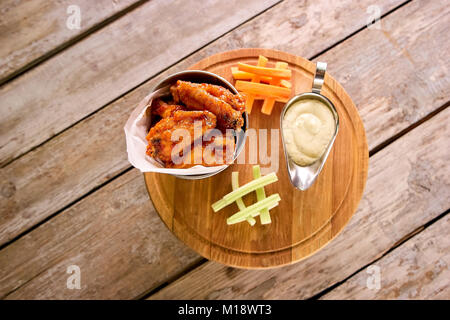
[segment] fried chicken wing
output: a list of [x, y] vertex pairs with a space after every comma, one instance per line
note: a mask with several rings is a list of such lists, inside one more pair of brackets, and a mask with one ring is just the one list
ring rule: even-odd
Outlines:
[[219, 128], [224, 129], [228, 128], [237, 130], [241, 128], [244, 122], [241, 111], [234, 109], [232, 105], [239, 109], [243, 103], [243, 98], [233, 97], [221, 90], [209, 84], [197, 84], [185, 81], [178, 80], [177, 83], [170, 88], [173, 98], [176, 103], [182, 102], [186, 105], [188, 109], [201, 110], [207, 110], [216, 115]]
[[160, 99], [155, 99], [152, 103], [152, 107], [151, 111], [153, 115], [158, 115], [162, 117], [162, 118], [166, 118], [172, 115], [176, 111], [181, 110], [185, 110], [186, 108], [185, 107], [181, 105], [169, 104]]
[[[170, 164], [172, 161], [172, 150], [176, 144], [182, 155], [184, 148], [190, 146], [194, 141], [194, 128], [197, 123], [201, 125], [201, 138], [208, 129], [213, 129], [216, 125], [216, 116], [212, 113], [208, 111], [189, 111], [177, 110], [167, 117], [162, 119], [151, 128], [146, 138], [149, 143], [147, 147], [147, 154], [162, 161], [166, 164]], [[179, 132], [180, 136], [178, 140], [172, 141], [172, 138], [176, 138], [175, 133], [176, 129], [185, 129], [184, 133], [190, 134], [190, 139], [183, 139], [183, 132]]]
[[222, 100], [231, 105], [232, 108], [243, 113], [245, 110], [245, 98], [240, 94], [234, 94], [227, 89], [223, 87], [216, 85], [202, 83], [204, 84], [198, 84], [212, 95]]

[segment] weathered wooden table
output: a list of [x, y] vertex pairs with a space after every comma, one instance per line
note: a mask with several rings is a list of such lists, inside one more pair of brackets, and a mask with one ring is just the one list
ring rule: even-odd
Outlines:
[[[448, 1], [321, 1], [274, 0], [222, 1], [110, 0], [19, 1], [5, 0], [0, 3], [0, 177], [0, 296], [6, 299], [179, 298], [218, 299], [225, 298], [274, 299], [396, 298], [419, 299], [450, 298], [450, 147], [450, 76], [450, 6]], [[278, 49], [311, 59], [328, 62], [329, 72], [343, 85], [355, 102], [365, 125], [370, 152], [369, 175], [364, 195], [358, 210], [344, 231], [320, 252], [297, 264], [277, 269], [256, 271], [233, 269], [204, 259], [175, 238], [162, 223], [149, 200], [141, 173], [131, 167], [127, 160], [123, 126], [130, 112], [158, 80], [215, 53], [242, 47], [261, 47]], [[81, 274], [79, 290], [73, 275]]]

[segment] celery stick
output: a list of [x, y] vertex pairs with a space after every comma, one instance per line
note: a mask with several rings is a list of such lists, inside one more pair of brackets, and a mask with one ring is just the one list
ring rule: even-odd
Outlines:
[[[278, 202], [276, 202], [272, 205], [267, 207], [267, 208], [269, 211], [277, 206], [278, 206]], [[253, 218], [258, 216], [260, 215], [260, 211], [256, 211], [252, 213], [251, 216], [252, 218], [253, 216]]]
[[[233, 191], [239, 188], [239, 180], [238, 182], [239, 176], [239, 172], [232, 172], [232, 189]], [[236, 202], [238, 206], [239, 210], [244, 210], [246, 207], [241, 197], [240, 196], [237, 200], [236, 198]]]
[[212, 209], [216, 212], [220, 210], [230, 204], [237, 200], [235, 199], [241, 198], [245, 195], [259, 188], [274, 182], [278, 180], [278, 179], [275, 173], [271, 173], [258, 179], [252, 181], [242, 186], [237, 189], [226, 195], [220, 200], [212, 204]]
[[220, 210], [228, 205], [225, 201], [224, 199], [221, 199], [216, 202], [212, 204], [212, 208], [214, 212], [216, 212]]
[[251, 225], [249, 226], [254, 226], [256, 224], [256, 220], [252, 217], [247, 217], [246, 221]]
[[[232, 172], [232, 180], [231, 178], [232, 184], [232, 189], [235, 190], [239, 188], [239, 172], [235, 171], [237, 172]], [[238, 207], [241, 211], [245, 209], [246, 207], [242, 199], [243, 198], [239, 198], [235, 200]], [[246, 220], [252, 227], [256, 222], [256, 220], [252, 218], [254, 217], [249, 216]]]
[[[257, 211], [253, 212], [249, 215], [239, 217], [234, 217], [234, 215], [231, 217], [227, 219], [227, 224], [230, 225], [242, 222], [249, 218], [250, 217], [254, 218], [260, 214], [260, 211]], [[277, 200], [276, 202], [272, 202], [274, 203], [268, 206], [269, 210], [270, 210], [278, 206], [279, 202]], [[233, 219], [230, 219], [231, 218]]]
[[232, 201], [233, 203], [236, 199], [245, 195], [252, 191], [256, 190], [258, 188], [274, 182], [278, 180], [277, 175], [273, 172], [269, 174], [258, 179], [252, 181], [242, 186], [236, 190], [224, 196], [223, 199], [227, 201]]
[[223, 198], [216, 202], [211, 205], [212, 209], [216, 212], [224, 208], [228, 205], [233, 203], [236, 199], [241, 198], [247, 194], [257, 189], [265, 186], [274, 182], [278, 180], [277, 175], [273, 172], [269, 174], [256, 180], [250, 182], [224, 196]]
[[[271, 219], [270, 215], [269, 210], [268, 208], [265, 208], [261, 210], [260, 215], [260, 220], [261, 224], [267, 224], [271, 223]], [[266, 198], [264, 187], [263, 187], [256, 189], [257, 202], [258, 201], [260, 201]], [[261, 177], [260, 167], [259, 165], [255, 165], [254, 167], [253, 165], [253, 175], [254, 179], [257, 179]]]
[[265, 208], [272, 206], [277, 203], [281, 200], [279, 194], [273, 194], [265, 199], [257, 202], [254, 204], [241, 211], [240, 211], [227, 219], [227, 224], [233, 224], [245, 220], [249, 215], [253, 215], [253, 213], [258, 212], [262, 209]]

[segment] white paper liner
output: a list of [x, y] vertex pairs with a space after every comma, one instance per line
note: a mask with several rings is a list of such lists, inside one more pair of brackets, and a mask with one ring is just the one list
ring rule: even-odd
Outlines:
[[150, 125], [150, 118], [146, 111], [151, 104], [152, 100], [167, 92], [168, 88], [162, 88], [145, 97], [132, 112], [124, 127], [129, 162], [136, 168], [143, 172], [155, 172], [180, 175], [195, 175], [213, 173], [221, 170], [228, 165], [223, 165], [210, 167], [206, 167], [201, 165], [197, 165], [187, 169], [177, 169], [165, 168], [154, 159], [146, 154], [146, 148], [148, 143], [146, 138]]

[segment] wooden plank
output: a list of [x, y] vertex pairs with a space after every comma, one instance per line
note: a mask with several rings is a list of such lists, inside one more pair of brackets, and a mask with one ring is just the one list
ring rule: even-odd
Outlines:
[[323, 249], [311, 257], [299, 263], [279, 269], [256, 271], [233, 269], [209, 261], [153, 295], [152, 299], [301, 299], [311, 297], [337, 282], [341, 281], [363, 266], [378, 258], [400, 239], [448, 209], [450, 201], [450, 164], [447, 160], [450, 156], [450, 151], [446, 146], [450, 138], [450, 125], [447, 120], [450, 116], [450, 107], [443, 111], [379, 152], [370, 159], [369, 174], [365, 194], [358, 210], [349, 224], [337, 238]]
[[[296, 1], [288, 1], [268, 11], [256, 19], [242, 26], [141, 86], [92, 116], [76, 125], [60, 135], [0, 170], [1, 190], [5, 190], [0, 198], [0, 244], [5, 243], [51, 214], [63, 208], [84, 194], [108, 180], [113, 176], [129, 167], [122, 128], [130, 112], [157, 82], [167, 75], [185, 69], [202, 58], [227, 49], [239, 47], [246, 38], [251, 37], [250, 45], [259, 46], [271, 46], [282, 49], [289, 46], [295, 51], [314, 54], [325, 49], [333, 39], [344, 37], [365, 23], [367, 17], [365, 10], [355, 6], [339, 6], [331, 16], [323, 16], [324, 24], [318, 24], [312, 19], [308, 19], [307, 23], [300, 28], [292, 24], [280, 24], [280, 17], [283, 12], [291, 12], [296, 14], [300, 11], [307, 12], [307, 16], [313, 16], [317, 6], [325, 7], [330, 4], [326, 1], [311, 3], [306, 7]], [[303, 28], [311, 31], [294, 44], [284, 42], [284, 37], [269, 37], [269, 34], [288, 34]], [[325, 20], [336, 25], [325, 40], [315, 36], [325, 24]], [[385, 11], [389, 9], [397, 3], [385, 2], [382, 6]], [[386, 87], [386, 94], [395, 95], [397, 91], [390, 87]], [[425, 67], [429, 63], [426, 55], [418, 66]], [[246, 31], [253, 28], [259, 30], [258, 36]], [[353, 100], [362, 108], [366, 102]], [[436, 108], [436, 105], [422, 105], [423, 108]], [[430, 60], [437, 51], [428, 52]], [[441, 29], [429, 35], [438, 36]], [[359, 83], [347, 84], [352, 86], [359, 87]], [[346, 20], [349, 13], [354, 19]], [[324, 10], [324, 14], [330, 14], [331, 10]], [[383, 61], [384, 56], [380, 55], [378, 60]], [[373, 139], [369, 131], [369, 143]], [[385, 65], [383, 70], [389, 70], [389, 66]], [[338, 58], [347, 61], [347, 56]], [[366, 74], [366, 79], [370, 78], [371, 74]], [[340, 64], [336, 59], [333, 63]], [[351, 72], [352, 68], [344, 72]], [[396, 83], [393, 77], [392, 84]], [[425, 110], [422, 114], [429, 112]]]
[[[158, 258], [149, 263], [142, 264], [142, 253], [150, 256], [162, 251], [165, 243], [179, 243], [164, 227], [150, 207], [141, 176], [133, 170], [101, 189], [0, 251], [0, 297], [9, 294], [7, 298], [95, 298], [130, 298], [140, 295], [174, 274], [161, 273], [161, 268], [173, 268], [173, 260], [179, 259], [188, 265], [198, 261], [198, 257], [184, 246], [172, 245], [163, 259]], [[154, 298], [279, 298], [302, 298], [310, 296], [352, 273], [365, 263], [369, 263], [402, 237], [439, 214], [448, 206], [448, 199], [441, 195], [449, 191], [450, 179], [446, 174], [450, 167], [447, 160], [450, 151], [439, 149], [449, 139], [450, 127], [445, 120], [450, 114], [449, 108], [431, 120], [426, 122], [393, 144], [375, 155], [372, 159], [366, 194], [355, 217], [339, 237], [321, 251], [303, 262], [284, 268], [265, 271], [243, 271], [208, 262], [158, 293]], [[67, 276], [64, 268], [73, 263], [82, 266], [82, 273], [86, 274], [84, 291], [68, 290], [64, 287]], [[137, 218], [133, 218], [135, 210], [147, 215], [137, 214]], [[148, 286], [145, 291], [141, 285], [142, 281]], [[114, 281], [126, 277], [119, 284]]]
[[[9, 78], [20, 70], [53, 51], [65, 43], [79, 36], [95, 26], [137, 3], [142, 2], [137, 0], [125, 0], [119, 1], [101, 0], [97, 1], [83, 0], [63, 0], [58, 2], [41, 0], [28, 1], [5, 0], [0, 3], [0, 11], [2, 15], [0, 22], [0, 74], [0, 83]], [[68, 28], [66, 23], [69, 17], [73, 15], [72, 11], [67, 12], [69, 6], [78, 6], [80, 10], [80, 28]]]
[[[322, 297], [322, 299], [438, 299], [450, 299], [450, 247], [450, 238], [447, 233], [450, 228], [450, 217], [448, 214], [381, 259], [352, 277], [341, 285]], [[367, 280], [373, 273], [374, 268], [379, 268], [380, 282], [380, 288], [372, 287], [368, 289]]]
[[[337, 49], [326, 52], [320, 59], [328, 62], [329, 72], [342, 84], [359, 108], [367, 132], [370, 133], [369, 148], [374, 148], [390, 137], [396, 134], [450, 100], [449, 91], [450, 79], [447, 75], [450, 65], [450, 61], [440, 52], [450, 52], [450, 35], [447, 31], [449, 26], [450, 8], [447, 4], [422, 0], [412, 2], [381, 21], [381, 29], [373, 28], [365, 31], [339, 45]], [[368, 121], [375, 117], [378, 121]], [[430, 48], [439, 48], [435, 52]]]
[[[60, 208], [101, 183], [128, 166], [126, 158], [122, 127], [131, 109], [148, 91], [158, 79], [148, 83], [122, 98], [93, 116], [81, 122], [49, 142], [13, 163], [10, 171], [3, 170], [4, 176], [4, 195], [11, 195], [8, 205], [10, 209], [0, 216], [10, 219], [13, 214], [17, 214], [7, 231], [22, 230], [50, 214], [56, 208]], [[0, 261], [3, 272], [0, 278], [3, 285], [0, 291], [0, 296], [16, 290], [11, 296], [18, 297], [27, 293], [28, 297], [80, 297], [80, 293], [65, 289], [64, 285], [68, 275], [60, 270], [61, 265], [56, 265], [58, 257], [67, 253], [64, 263], [76, 257], [78, 263], [88, 266], [87, 272], [96, 276], [84, 284], [93, 291], [82, 293], [83, 297], [128, 298], [136, 296], [136, 282], [132, 279], [143, 279], [151, 275], [153, 283], [146, 283], [147, 287], [142, 293], [167, 280], [168, 275], [154, 271], [154, 264], [167, 263], [163, 260], [135, 270], [132, 275], [127, 275], [128, 285], [124, 282], [116, 283], [113, 279], [121, 279], [129, 270], [124, 271], [119, 264], [110, 263], [112, 253], [104, 254], [105, 248], [113, 248], [125, 238], [128, 231], [121, 229], [129, 225], [139, 225], [142, 221], [123, 223], [114, 223], [110, 225], [115, 235], [96, 239], [96, 247], [88, 253], [84, 252], [86, 242], [90, 236], [89, 230], [73, 241], [63, 241], [71, 234], [65, 233], [56, 238], [60, 229], [75, 228], [75, 232], [85, 226], [76, 220], [61, 220], [68, 212], [72, 212], [71, 216], [88, 221], [104, 210], [95, 206], [104, 202], [105, 196], [98, 198], [101, 192], [109, 193], [108, 185], [80, 202], [93, 198], [88, 204], [76, 209], [72, 208], [63, 212], [27, 235], [0, 251]], [[336, 29], [341, 30], [340, 36], [344, 36], [359, 24], [365, 24], [365, 9], [349, 7], [338, 10], [354, 9], [355, 21], [336, 20]], [[225, 49], [226, 43], [232, 38], [232, 34], [214, 48], [214, 44], [181, 64], [167, 71], [171, 73], [185, 68], [214, 50], [221, 51]], [[170, 240], [173, 236], [167, 233], [159, 233], [155, 231], [153, 241], [142, 248], [157, 252], [161, 249], [160, 245]], [[309, 38], [303, 36], [303, 42], [298, 44], [298, 51], [309, 43], [320, 51], [324, 49], [322, 40], [319, 41], [311, 34]], [[132, 252], [124, 250], [120, 252], [123, 261], [134, 265], [137, 258]], [[262, 18], [275, 30], [278, 26], [270, 24], [274, 16], [265, 14], [251, 23], [263, 24]], [[148, 196], [140, 191], [133, 199], [137, 204], [148, 203]], [[22, 254], [29, 249], [39, 251], [39, 260], [29, 260], [34, 256]], [[190, 254], [175, 248], [172, 253], [181, 259]], [[108, 270], [105, 276], [101, 277], [95, 269]], [[114, 211], [118, 215], [125, 215], [133, 210]], [[31, 200], [21, 207], [21, 201], [26, 201], [25, 193]], [[186, 258], [185, 265], [199, 260]], [[28, 283], [25, 291], [18, 290], [24, 283]], [[36, 246], [31, 247], [35, 238], [40, 238]], [[95, 264], [90, 262], [91, 258], [99, 256]], [[19, 215], [13, 209], [16, 205], [21, 210]], [[106, 201], [115, 198], [115, 194], [110, 194]], [[27, 174], [37, 174], [28, 181]], [[20, 197], [16, 191], [19, 187], [23, 191]], [[124, 191], [131, 188], [127, 185], [123, 185]], [[132, 239], [124, 241], [138, 242], [140, 240]], [[49, 275], [59, 275], [50, 280]], [[325, 6], [328, 2], [324, 2], [320, 5]], [[296, 12], [294, 9], [285, 12]], [[241, 42], [237, 39], [236, 46]], [[42, 295], [38, 294], [42, 290]]]
[[[170, 234], [149, 202], [142, 175], [138, 170], [132, 170], [59, 215], [1, 251], [0, 266], [0, 297], [7, 295], [10, 299], [27, 297], [35, 299], [54, 298], [60, 299], [65, 298], [123, 298], [127, 299], [140, 296], [150, 288], [158, 286], [190, 265], [200, 260], [199, 256]], [[69, 290], [66, 285], [69, 276], [66, 272], [69, 265], [78, 265], [81, 272], [81, 290]], [[20, 285], [24, 290], [16, 290]]]
[[7, 162], [46, 140], [75, 122], [110, 102], [116, 98], [187, 55], [277, 2], [277, 0], [222, 1], [214, 0], [203, 2], [193, 0], [170, 2], [163, 0], [154, 0], [143, 5], [80, 42], [0, 88], [1, 113], [0, 126], [0, 164]]

